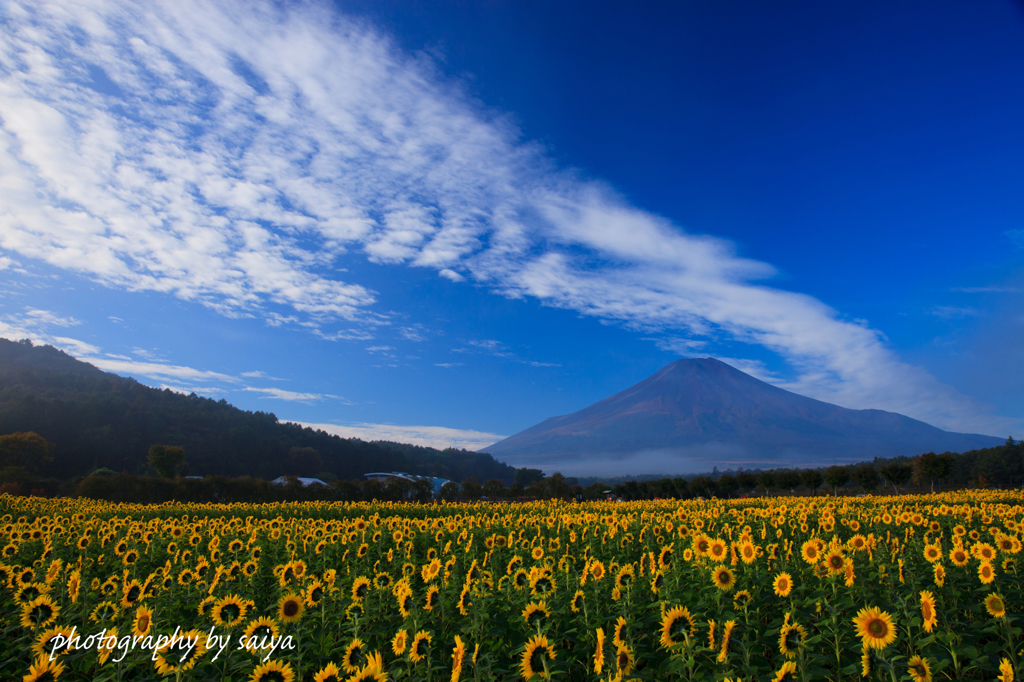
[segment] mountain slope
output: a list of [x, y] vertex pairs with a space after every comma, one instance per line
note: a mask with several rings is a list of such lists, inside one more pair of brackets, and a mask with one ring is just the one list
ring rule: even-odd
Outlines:
[[713, 466], [767, 467], [848, 462], [903, 455], [911, 456], [927, 451], [959, 451], [999, 445], [1002, 439], [979, 435], [950, 433], [906, 416], [879, 410], [852, 410], [802, 396], [761, 381], [713, 358], [674, 361], [638, 384], [575, 413], [548, 419], [483, 450], [509, 463], [576, 474], [621, 472], [630, 473], [709, 471]]
[[67, 479], [104, 467], [117, 471], [145, 472], [148, 449], [153, 444], [184, 446], [190, 474], [245, 475], [272, 479], [285, 473], [311, 477], [324, 473], [349, 480], [373, 471], [405, 471], [461, 480], [472, 475], [482, 481], [493, 478], [511, 481], [515, 470], [492, 459], [489, 455], [455, 450], [439, 450], [347, 439], [291, 423], [281, 423], [273, 413], [243, 411], [225, 402], [148, 387], [134, 380], [101, 371], [54, 348], [0, 339], [0, 434], [32, 430], [54, 444], [53, 461], [37, 472], [40, 476]]

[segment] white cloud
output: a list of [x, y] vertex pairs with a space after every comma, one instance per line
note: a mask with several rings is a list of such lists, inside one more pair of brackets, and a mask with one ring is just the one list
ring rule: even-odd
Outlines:
[[240, 382], [236, 377], [216, 372], [169, 364], [118, 359], [109, 357], [91, 357], [85, 356], [80, 359], [106, 371], [126, 376], [145, 377], [161, 380], [174, 379], [193, 381], [219, 381], [231, 383]]
[[388, 424], [356, 423], [343, 425], [322, 423], [302, 423], [303, 426], [322, 430], [346, 438], [358, 438], [366, 441], [383, 440], [444, 449], [449, 447], [462, 448], [474, 451], [485, 447], [505, 438], [505, 436], [472, 430], [465, 430], [436, 426], [401, 426]]
[[427, 331], [423, 324], [415, 324], [409, 327], [404, 327], [399, 330], [402, 337], [407, 340], [414, 342], [422, 342], [426, 340], [427, 336]]
[[320, 401], [326, 398], [337, 398], [335, 396], [313, 393], [294, 392], [275, 388], [266, 388], [246, 387], [244, 390], [248, 392], [261, 393], [263, 398], [270, 398], [289, 401], [308, 402]]
[[446, 368], [451, 368], [464, 365], [464, 363], [435, 363], [435, 366]]
[[94, 355], [101, 352], [100, 348], [86, 342], [71, 338], [59, 336], [52, 337], [55, 346], [64, 350], [74, 356], [79, 356]]
[[[232, 316], [260, 316], [270, 324], [304, 324], [322, 339], [366, 339], [387, 317], [372, 310], [376, 295], [365, 286], [339, 278], [338, 255], [356, 250], [372, 261], [431, 268], [453, 282], [467, 279], [508, 297], [526, 297], [670, 338], [720, 338], [760, 345], [780, 354], [796, 374], [785, 386], [844, 406], [888, 408], [949, 428], [1004, 432], [1008, 423], [890, 352], [879, 333], [810, 297], [765, 286], [773, 267], [737, 256], [725, 241], [687, 233], [665, 219], [632, 206], [608, 187], [560, 169], [498, 114], [483, 110], [421, 57], [405, 57], [385, 37], [318, 4], [157, 0], [141, 5], [127, 0], [8, 1], [0, 59], [0, 249], [90, 277], [111, 287], [168, 293]], [[89, 74], [102, 70], [117, 88], [94, 88]], [[324, 330], [339, 321], [350, 327], [339, 331]]]
[[269, 375], [262, 371], [258, 370], [256, 371], [243, 372], [241, 375], [242, 377], [251, 378], [256, 378], [265, 379], [273, 381], [285, 381], [285, 379], [274, 377]]
[[161, 383], [155, 388], [171, 390], [173, 392], [185, 395], [189, 395], [192, 393], [202, 396], [206, 396], [225, 393], [224, 389], [216, 387], [190, 386], [184, 386]]
[[372, 346], [365, 349], [367, 352], [374, 353], [380, 352], [383, 353], [394, 350], [394, 348], [390, 346], [384, 345], [382, 346]]

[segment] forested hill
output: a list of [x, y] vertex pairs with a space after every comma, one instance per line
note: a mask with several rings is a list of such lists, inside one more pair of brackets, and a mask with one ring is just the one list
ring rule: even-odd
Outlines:
[[346, 439], [291, 423], [281, 423], [273, 413], [243, 411], [225, 402], [148, 387], [130, 378], [105, 373], [54, 348], [0, 339], [0, 434], [34, 431], [55, 445], [52, 461], [33, 473], [40, 476], [67, 479], [104, 467], [115, 471], [146, 472], [148, 448], [153, 444], [178, 445], [185, 449], [190, 474], [272, 478], [285, 474], [352, 479], [372, 471], [404, 471], [458, 480], [473, 476], [482, 481], [493, 477], [512, 481], [515, 470], [485, 454]]

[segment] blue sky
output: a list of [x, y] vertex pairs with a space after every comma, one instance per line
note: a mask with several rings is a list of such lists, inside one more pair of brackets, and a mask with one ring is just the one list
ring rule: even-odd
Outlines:
[[715, 356], [776, 385], [843, 406], [893, 410], [951, 430], [1020, 436], [1024, 428], [1024, 126], [1024, 10], [1016, 3], [684, 3], [454, 2], [224, 3], [95, 1], [0, 2], [0, 336], [50, 342], [107, 370], [352, 435], [474, 448], [618, 392], [679, 357]]

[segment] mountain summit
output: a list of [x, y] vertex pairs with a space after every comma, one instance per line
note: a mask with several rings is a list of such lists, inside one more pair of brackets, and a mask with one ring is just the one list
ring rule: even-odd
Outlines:
[[619, 475], [629, 473], [690, 473], [730, 467], [812, 466], [870, 460], [875, 457], [914, 456], [927, 451], [962, 451], [1002, 444], [1001, 438], [948, 432], [900, 414], [878, 410], [853, 410], [802, 396], [765, 383], [714, 358], [677, 360], [634, 386], [572, 414], [550, 418], [482, 450], [511, 464], [580, 475]]

